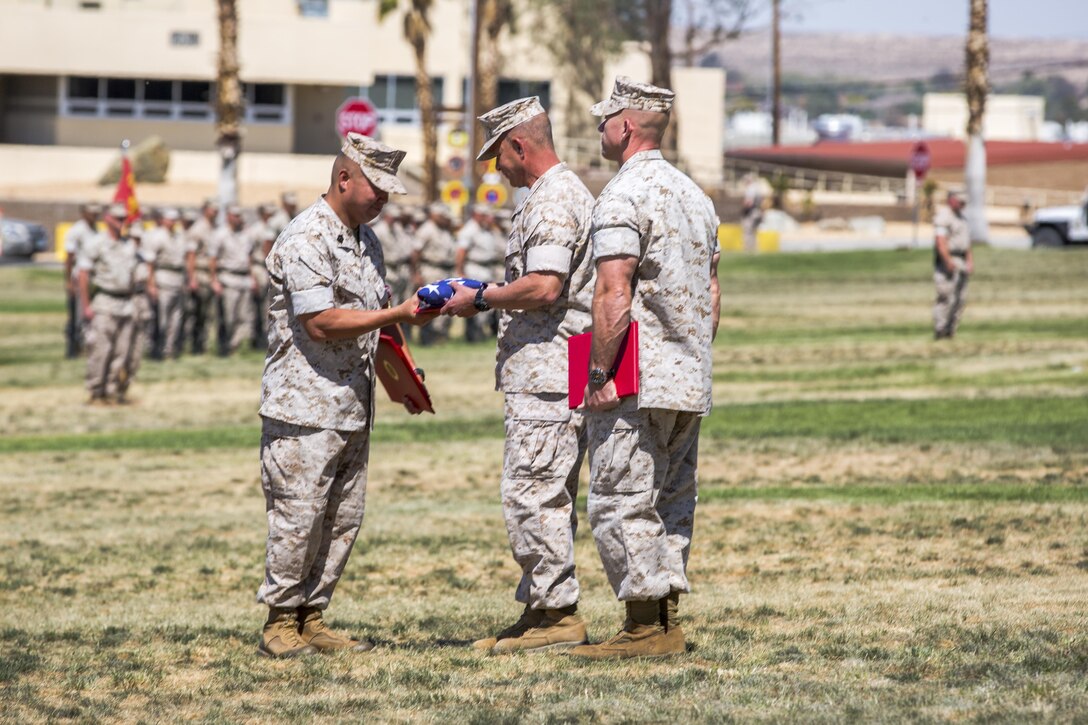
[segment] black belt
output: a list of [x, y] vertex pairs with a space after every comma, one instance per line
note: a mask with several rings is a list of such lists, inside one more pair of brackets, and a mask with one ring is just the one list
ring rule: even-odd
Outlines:
[[250, 273], [249, 269], [242, 271], [238, 271], [225, 269], [219, 272], [226, 274], [231, 274], [239, 276], [248, 276]]
[[168, 271], [177, 272], [182, 272], [187, 271], [182, 267], [175, 267], [161, 266], [161, 265], [156, 267], [156, 270]]
[[965, 252], [950, 252], [950, 255], [956, 257], [963, 259], [966, 259], [967, 253]]
[[99, 294], [103, 294], [110, 297], [118, 299], [130, 299], [133, 295], [133, 293], [129, 292], [122, 293], [118, 292], [114, 292], [103, 289], [98, 289], [97, 292]]

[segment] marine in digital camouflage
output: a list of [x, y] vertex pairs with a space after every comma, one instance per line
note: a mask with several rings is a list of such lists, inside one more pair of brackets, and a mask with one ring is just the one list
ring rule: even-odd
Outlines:
[[631, 156], [601, 193], [592, 211], [592, 253], [595, 260], [617, 254], [638, 257], [630, 319], [639, 322], [639, 352], [640, 372], [639, 407], [709, 413], [711, 405], [711, 340], [713, 333], [713, 300], [711, 296], [711, 260], [718, 252], [717, 231], [718, 221], [712, 202], [693, 181], [665, 160], [659, 150], [646, 150]]
[[576, 174], [561, 162], [542, 174], [515, 210], [506, 250], [506, 282], [510, 283], [531, 272], [555, 272], [565, 276], [563, 288], [556, 303], [531, 310], [504, 311], [501, 317], [496, 372], [497, 389], [507, 392], [536, 393], [566, 393], [568, 388], [567, 365], [567, 338], [588, 330], [590, 323], [594, 276], [588, 241], [593, 198]]
[[935, 251], [935, 268], [933, 276], [936, 294], [933, 310], [934, 333], [937, 338], [954, 336], [960, 322], [967, 301], [967, 289], [969, 276], [966, 272], [966, 256], [970, 248], [970, 239], [969, 228], [965, 217], [947, 207], [942, 207], [934, 219], [935, 236], [943, 236], [947, 241], [948, 249], [954, 264], [952, 269], [947, 268]]
[[377, 331], [353, 339], [318, 342], [311, 340], [296, 316], [333, 307], [375, 310], [384, 307], [388, 298], [382, 272], [384, 268], [381, 245], [367, 226], [361, 227], [361, 237], [357, 242], [354, 231], [346, 227], [322, 198], [297, 216], [280, 235], [267, 258], [271, 290], [268, 358], [262, 382], [262, 401], [260, 413], [263, 417], [310, 427], [343, 430], [363, 430], [371, 427], [374, 383], [374, 359], [379, 335]]
[[187, 282], [186, 263], [187, 254], [195, 249], [187, 235], [170, 228], [159, 226], [145, 233], [142, 246], [154, 262], [155, 278], [159, 294], [157, 306], [160, 334], [162, 338], [162, 354], [166, 357], [176, 357], [180, 351], [177, 346], [181, 339]]
[[[658, 149], [633, 153], [600, 195], [593, 209], [592, 240], [594, 260], [615, 256], [637, 257], [630, 317], [639, 324], [639, 396], [623, 399], [615, 410], [587, 412], [591, 477], [588, 511], [594, 536], [608, 579], [619, 599], [626, 602], [657, 601], [690, 589], [686, 574], [697, 494], [698, 436], [701, 418], [711, 411], [711, 353], [715, 308], [712, 262], [718, 252], [717, 219], [712, 203], [693, 181], [666, 161]], [[618, 87], [610, 102], [622, 109], [667, 111], [647, 106], [672, 101], [671, 90], [651, 88], [649, 101], [635, 101]], [[594, 108], [594, 112], [614, 112], [618, 109]]]
[[92, 400], [103, 400], [117, 396], [123, 396], [130, 382], [129, 369], [139, 312], [135, 298], [138, 266], [142, 263], [136, 244], [131, 238], [114, 238], [106, 231], [93, 237], [82, 246], [77, 263], [78, 270], [88, 272], [90, 285], [97, 290], [90, 303], [94, 314], [87, 331], [88, 354], [86, 384]]
[[236, 352], [246, 340], [252, 337], [255, 311], [253, 294], [256, 281], [252, 274], [252, 259], [255, 248], [260, 245], [258, 236], [241, 227], [233, 228], [228, 225], [215, 230], [209, 244], [209, 256], [216, 260], [216, 275], [222, 287], [222, 307], [229, 351]]

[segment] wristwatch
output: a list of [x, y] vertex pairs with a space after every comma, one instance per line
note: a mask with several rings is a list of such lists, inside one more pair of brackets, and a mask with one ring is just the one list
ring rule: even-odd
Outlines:
[[474, 306], [477, 311], [484, 312], [489, 311], [491, 307], [484, 298], [484, 291], [488, 288], [488, 283], [482, 283], [481, 286], [477, 291], [474, 300]]
[[616, 375], [613, 370], [605, 370], [598, 368], [592, 368], [589, 373], [589, 381], [596, 386], [603, 386]]

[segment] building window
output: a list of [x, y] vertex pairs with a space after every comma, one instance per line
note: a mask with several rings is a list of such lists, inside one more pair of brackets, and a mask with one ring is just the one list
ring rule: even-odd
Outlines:
[[[414, 76], [375, 75], [373, 84], [364, 93], [374, 104], [377, 109], [381, 123], [399, 125], [419, 125], [421, 121], [416, 94], [416, 82]], [[432, 78], [432, 93], [436, 109], [442, 106], [443, 96], [444, 78]]]
[[298, 8], [300, 16], [309, 17], [328, 17], [329, 11], [328, 0], [298, 0]]
[[523, 97], [539, 96], [541, 104], [545, 109], [550, 108], [550, 84], [546, 81], [528, 81], [513, 79], [500, 79], [498, 86], [498, 105], [502, 105]]
[[[68, 116], [141, 118], [155, 120], [188, 120], [208, 122], [214, 119], [214, 84], [206, 81], [116, 78], [70, 77], [61, 80], [61, 114]], [[284, 84], [243, 84], [246, 122], [284, 124], [290, 120], [290, 91]]]

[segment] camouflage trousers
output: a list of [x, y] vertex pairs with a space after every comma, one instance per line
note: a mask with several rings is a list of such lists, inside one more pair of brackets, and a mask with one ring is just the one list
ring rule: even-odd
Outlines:
[[164, 287], [160, 285], [158, 289], [159, 295], [158, 304], [159, 328], [161, 340], [161, 354], [165, 357], [176, 358], [180, 352], [180, 348], [182, 341], [182, 327], [184, 319], [184, 314], [186, 291], [180, 287]]
[[139, 345], [144, 341], [140, 334], [144, 322], [135, 315], [133, 300], [103, 299], [103, 295], [97, 295], [91, 306], [96, 313], [86, 328], [86, 342], [88, 349], [86, 384], [91, 397], [100, 399], [124, 395], [139, 364]]
[[957, 269], [951, 276], [945, 275], [942, 271], [938, 270], [933, 273], [936, 292], [936, 297], [933, 309], [934, 332], [936, 337], [952, 337], [957, 329], [965, 306], [968, 279], [968, 275]]
[[690, 592], [686, 569], [692, 535], [697, 494], [698, 437], [701, 419], [698, 414], [660, 409], [636, 409], [634, 397], [612, 411], [587, 414], [590, 467], [588, 510], [591, 527], [609, 581], [620, 601], [644, 601], [661, 599], [673, 592]]
[[[255, 308], [252, 287], [247, 276], [242, 275], [238, 276], [232, 275], [235, 279], [230, 285], [224, 284], [222, 291], [223, 322], [226, 332], [227, 349], [230, 353], [234, 353], [246, 342], [252, 340], [254, 324]], [[223, 278], [227, 277], [228, 273], [224, 273]]]
[[262, 487], [265, 495], [268, 530], [265, 579], [257, 594], [257, 601], [272, 607], [290, 609], [306, 606], [322, 609], [327, 607], [354, 545], [364, 515], [370, 438], [370, 431], [339, 431], [305, 427], [265, 418], [262, 422], [261, 460]]
[[191, 350], [193, 354], [204, 354], [207, 350], [209, 331], [214, 342], [217, 338], [218, 308], [217, 299], [212, 290], [207, 284], [201, 283], [196, 290], [190, 291], [186, 301], [187, 305], [184, 316], [186, 331], [185, 336], [191, 340]]
[[504, 515], [513, 556], [523, 572], [514, 598], [537, 609], [555, 609], [577, 603], [580, 592], [575, 574], [574, 543], [577, 521], [574, 504], [577, 494], [579, 472], [586, 450], [585, 422], [581, 412], [568, 410], [566, 394], [530, 394], [508, 393], [505, 397], [505, 442], [503, 475], [501, 489]]

